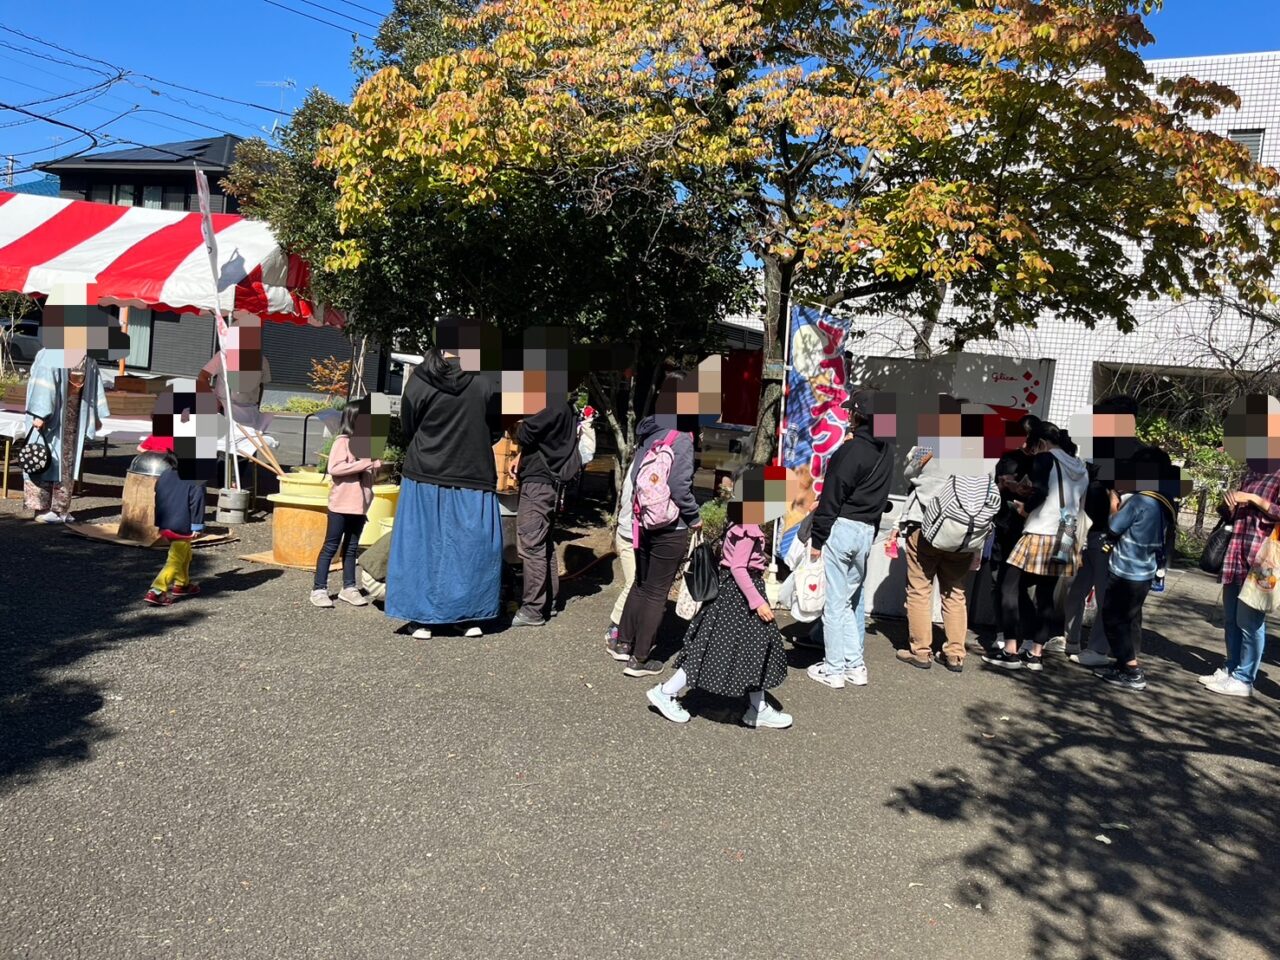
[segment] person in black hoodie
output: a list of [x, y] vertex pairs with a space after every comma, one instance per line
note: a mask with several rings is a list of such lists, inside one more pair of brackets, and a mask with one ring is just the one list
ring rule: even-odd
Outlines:
[[458, 326], [442, 324], [437, 333], [447, 352], [432, 347], [405, 385], [400, 418], [406, 449], [387, 575], [386, 614], [415, 625], [414, 638], [430, 638], [430, 625], [471, 623], [467, 636], [479, 636], [479, 623], [495, 618], [499, 613], [502, 563], [502, 538], [493, 445], [501, 430], [500, 396], [492, 378], [462, 367], [454, 350], [460, 332]]
[[553, 399], [540, 411], [522, 421], [515, 435], [521, 450], [511, 468], [519, 480], [517, 524], [518, 547], [523, 569], [522, 605], [513, 619], [513, 626], [542, 626], [552, 614], [559, 589], [558, 561], [554, 540], [554, 520], [562, 487], [581, 464], [577, 449], [577, 415], [574, 406], [563, 396]]
[[896, 431], [875, 429], [877, 417], [888, 414], [874, 392], [863, 390], [850, 397], [850, 429], [845, 443], [832, 455], [823, 476], [823, 486], [814, 518], [810, 547], [813, 558], [824, 557], [826, 600], [822, 619], [825, 659], [807, 668], [810, 678], [837, 690], [846, 684], [865, 685], [869, 681], [863, 655], [865, 634], [865, 579], [868, 556], [886, 506], [895, 468], [892, 442], [878, 434], [894, 435]]
[[[1098, 667], [1110, 665], [1113, 661], [1101, 611], [1104, 607], [1109, 579], [1109, 560], [1104, 550], [1112, 509], [1112, 491], [1116, 489], [1116, 474], [1138, 452], [1139, 442], [1136, 438], [1137, 402], [1128, 396], [1113, 396], [1095, 403], [1086, 436], [1093, 439], [1086, 456], [1090, 482], [1086, 490], [1084, 508], [1091, 525], [1083, 549], [1080, 570], [1073, 579], [1066, 598], [1064, 649], [1071, 661], [1085, 666]], [[1095, 594], [1097, 614], [1090, 631], [1087, 648], [1082, 648], [1084, 608], [1091, 588]]]
[[[615, 660], [627, 661], [623, 673], [631, 678], [661, 674], [665, 663], [651, 655], [673, 581], [688, 553], [691, 530], [701, 529], [702, 521], [692, 487], [695, 465], [692, 431], [698, 428], [699, 415], [681, 412], [691, 392], [696, 402], [698, 386], [696, 380], [677, 371], [667, 374], [656, 402], [656, 415], [644, 418], [637, 426], [637, 448], [630, 468], [633, 490], [633, 503], [620, 505], [620, 522], [633, 524], [637, 574], [620, 620], [618, 638], [607, 641], [607, 650]], [[669, 469], [665, 482], [670, 500], [662, 504], [674, 518], [658, 526], [644, 510], [635, 511], [643, 492], [651, 488], [639, 474], [650, 452], [664, 446], [669, 448]]]

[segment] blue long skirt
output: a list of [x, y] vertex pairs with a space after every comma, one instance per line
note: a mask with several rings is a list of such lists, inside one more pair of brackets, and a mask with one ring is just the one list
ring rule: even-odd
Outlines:
[[503, 547], [499, 503], [494, 492], [444, 487], [403, 478], [401, 482], [387, 571], [385, 610], [388, 617], [423, 624], [446, 624], [493, 619], [499, 614]]

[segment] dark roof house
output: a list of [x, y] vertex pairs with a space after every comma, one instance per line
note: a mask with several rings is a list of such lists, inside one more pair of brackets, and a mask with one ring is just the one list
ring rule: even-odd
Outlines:
[[220, 182], [234, 161], [236, 149], [243, 138], [226, 134], [215, 138], [125, 148], [55, 160], [38, 166], [44, 173], [58, 176], [61, 180], [60, 197], [97, 202], [171, 210], [198, 210], [193, 171], [197, 166], [205, 172], [210, 182], [212, 212], [237, 212], [236, 200], [222, 193]]

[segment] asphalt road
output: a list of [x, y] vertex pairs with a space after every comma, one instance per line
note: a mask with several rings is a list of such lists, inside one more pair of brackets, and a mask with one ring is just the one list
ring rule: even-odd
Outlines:
[[414, 642], [374, 609], [318, 611], [306, 605], [307, 575], [241, 563], [239, 554], [264, 546], [265, 524], [246, 528], [246, 542], [197, 554], [206, 595], [157, 612], [137, 603], [161, 555], [90, 543], [18, 520], [16, 504], [0, 505], [0, 536], [8, 577], [0, 599], [0, 956], [38, 958], [844, 958], [1250, 960], [1280, 956], [1276, 799], [1280, 794], [1278, 661], [1272, 648], [1254, 701], [1210, 700], [1193, 678], [1219, 661], [1211, 588], [1196, 573], [1176, 574], [1149, 616], [1150, 693], [1138, 697], [1109, 689], [1058, 658], [1041, 675], [913, 670], [891, 660], [901, 627], [882, 624], [869, 639], [870, 687], [833, 692], [795, 672], [777, 693], [797, 722], [791, 731], [751, 731], [735, 722], [742, 705], [695, 698], [693, 723], [676, 727], [646, 708], [645, 681], [624, 679], [599, 640], [615, 587], [578, 581], [569, 608], [548, 628]]

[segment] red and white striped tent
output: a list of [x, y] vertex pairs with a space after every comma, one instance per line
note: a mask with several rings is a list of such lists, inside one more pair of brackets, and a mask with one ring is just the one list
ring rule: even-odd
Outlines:
[[[97, 304], [149, 308], [180, 313], [213, 313], [215, 292], [199, 214], [109, 205], [82, 201], [0, 192], [0, 291], [45, 295], [56, 285], [85, 284]], [[297, 292], [307, 286], [307, 264], [282, 250], [266, 224], [227, 214], [214, 214], [220, 273], [215, 301], [224, 314], [249, 313], [270, 321], [342, 326], [343, 318], [338, 312], [325, 309], [323, 317]]]

